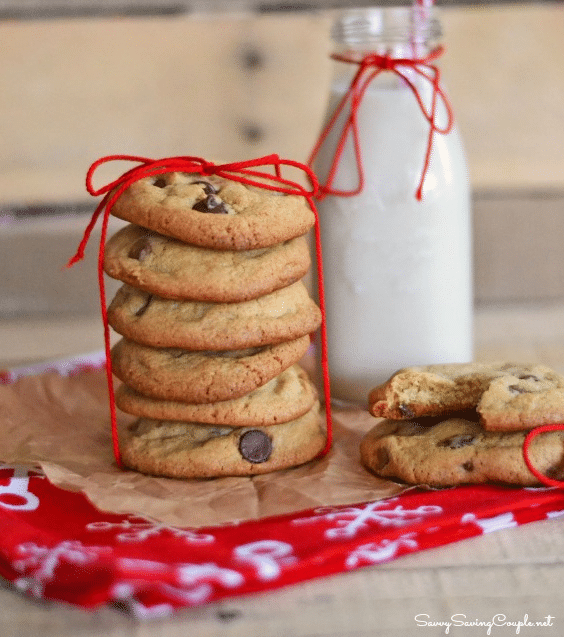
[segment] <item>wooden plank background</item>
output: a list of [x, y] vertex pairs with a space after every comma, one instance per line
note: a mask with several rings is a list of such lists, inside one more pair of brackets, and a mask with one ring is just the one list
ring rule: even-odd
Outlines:
[[[107, 153], [124, 153], [151, 156], [194, 154], [216, 159], [234, 159], [274, 153], [304, 161], [319, 130], [331, 74], [329, 30], [334, 14], [326, 2], [307, 2], [319, 10], [277, 11], [288, 4], [265, 2], [262, 12], [235, 9], [237, 2], [206, 2], [207, 9], [228, 7], [230, 11], [186, 12], [196, 2], [53, 2], [0, 0], [0, 18], [19, 8], [29, 19], [0, 19], [0, 193], [0, 266], [5, 274], [0, 285], [0, 317], [22, 313], [91, 312], [96, 306], [94, 283], [91, 289], [93, 259], [71, 278], [54, 266], [65, 262], [93, 203], [84, 191], [84, 174], [90, 162]], [[564, 7], [562, 3], [490, 4], [443, 3], [441, 14], [447, 51], [442, 61], [443, 74], [468, 153], [474, 200], [476, 300], [481, 303], [521, 300], [553, 300], [564, 296], [562, 237], [564, 204], [564, 37]], [[9, 220], [39, 212], [52, 221], [32, 219], [14, 226]], [[160, 9], [161, 14], [132, 15], [132, 7]], [[72, 18], [67, 12], [71, 5], [78, 11]], [[101, 171], [99, 184], [110, 175]]]

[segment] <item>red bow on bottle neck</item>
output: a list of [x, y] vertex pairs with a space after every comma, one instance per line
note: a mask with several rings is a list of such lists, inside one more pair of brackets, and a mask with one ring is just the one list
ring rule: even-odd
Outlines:
[[[392, 72], [402, 79], [413, 93], [423, 115], [429, 124], [429, 132], [425, 157], [420, 180], [415, 195], [421, 201], [424, 182], [429, 166], [434, 133], [447, 134], [453, 127], [453, 115], [451, 106], [440, 84], [440, 69], [431, 62], [442, 54], [444, 47], [437, 47], [427, 55], [419, 58], [399, 58], [371, 53], [362, 56], [351, 53], [331, 55], [334, 60], [358, 65], [358, 69], [354, 76], [348, 89], [336, 108], [329, 121], [323, 129], [307, 163], [311, 166], [347, 104], [350, 103], [350, 111], [344, 122], [330, 169], [325, 182], [319, 189], [318, 200], [330, 195], [345, 197], [358, 195], [364, 189], [364, 172], [357, 116], [364, 95], [372, 80], [382, 72]], [[358, 186], [352, 190], [339, 190], [332, 187], [349, 134], [352, 138], [358, 175]], [[410, 71], [414, 72], [421, 78], [430, 83], [433, 91], [429, 109], [424, 103], [420, 91], [413, 80], [409, 77]], [[443, 103], [447, 116], [447, 123], [442, 127], [437, 124], [437, 110], [439, 102]]]
[[[281, 158], [275, 154], [245, 161], [217, 164], [198, 157], [184, 156], [153, 160], [141, 157], [125, 155], [113, 155], [100, 158], [91, 165], [86, 176], [86, 190], [93, 196], [104, 195], [87, 226], [76, 253], [68, 262], [67, 268], [83, 259], [86, 246], [98, 219], [103, 212], [100, 243], [98, 257], [98, 277], [101, 309], [103, 324], [112, 436], [114, 455], [118, 466], [123, 467], [119, 445], [115, 399], [112, 374], [110, 336], [107, 314], [104, 275], [104, 252], [109, 218], [113, 205], [127, 188], [141, 179], [171, 172], [180, 172], [209, 176], [214, 175], [247, 185], [284, 194], [302, 196], [306, 199], [315, 216], [315, 241], [319, 303], [322, 319], [320, 334], [320, 353], [325, 399], [327, 430], [327, 443], [320, 456], [327, 454], [332, 444], [332, 424], [328, 362], [327, 357], [327, 338], [321, 243], [318, 216], [314, 198], [318, 191], [318, 181], [312, 170], [302, 163]], [[98, 166], [113, 161], [133, 161], [139, 164], [113, 181], [97, 189], [93, 185], [93, 176]], [[293, 168], [303, 172], [311, 184], [311, 189], [307, 189], [299, 183], [282, 176], [282, 167]], [[264, 171], [265, 166], [272, 168], [275, 173]]]

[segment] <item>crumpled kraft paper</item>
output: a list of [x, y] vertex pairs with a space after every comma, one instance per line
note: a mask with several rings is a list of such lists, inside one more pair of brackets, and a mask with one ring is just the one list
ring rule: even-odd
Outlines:
[[[299, 467], [259, 476], [190, 480], [179, 480], [146, 476], [136, 472], [121, 469], [116, 465], [112, 448], [106, 376], [103, 370], [82, 372], [76, 375], [62, 376], [55, 372], [21, 378], [12, 384], [0, 386], [0, 460], [9, 463], [40, 465], [50, 482], [64, 489], [83, 492], [99, 509], [107, 512], [139, 514], [170, 524], [185, 527], [214, 526], [287, 513], [315, 507], [358, 503], [396, 495], [407, 488], [375, 477], [360, 465], [359, 444], [363, 434], [377, 422], [367, 411], [357, 407], [333, 408], [334, 445], [328, 456]], [[118, 412], [118, 425], [124, 426], [134, 418]]]

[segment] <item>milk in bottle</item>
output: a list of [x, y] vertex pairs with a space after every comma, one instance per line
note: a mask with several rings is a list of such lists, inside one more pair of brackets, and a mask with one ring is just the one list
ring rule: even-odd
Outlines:
[[[434, 133], [427, 173], [424, 177], [421, 201], [415, 196], [422, 174], [429, 136], [429, 125], [407, 80], [390, 71], [383, 71], [370, 81], [357, 109], [357, 120], [365, 187], [355, 196], [328, 195], [318, 202], [322, 246], [331, 391], [333, 398], [365, 403], [369, 390], [403, 366], [466, 361], [472, 360], [472, 314], [470, 196], [466, 161], [458, 130], [454, 127], [446, 134]], [[421, 57], [434, 45], [440, 29], [432, 9], [416, 15], [417, 9], [404, 7], [344, 12], [336, 22], [334, 35], [344, 49], [362, 54], [373, 51], [403, 58]], [[322, 184], [327, 177], [350, 106], [346, 106], [319, 150], [313, 165]], [[354, 189], [359, 179], [351, 135], [343, 150], [332, 187], [345, 190]], [[328, 119], [350, 86], [351, 74], [358, 70], [357, 64], [336, 62], [341, 69], [334, 79], [328, 111]], [[402, 69], [408, 80], [415, 85], [425, 105], [430, 109], [433, 84], [406, 67]], [[437, 119], [445, 121], [446, 109], [440, 103]]]

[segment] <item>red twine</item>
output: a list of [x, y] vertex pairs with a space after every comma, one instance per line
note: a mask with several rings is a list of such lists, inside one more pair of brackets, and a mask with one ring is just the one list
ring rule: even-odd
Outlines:
[[[105, 195], [93, 214], [75, 255], [68, 261], [68, 268], [84, 258], [85, 248], [98, 219], [103, 212], [100, 243], [98, 257], [98, 275], [101, 310], [104, 328], [104, 337], [113, 447], [117, 465], [123, 468], [119, 445], [111, 360], [110, 331], [107, 315], [103, 262], [109, 216], [116, 201], [127, 188], [140, 179], [171, 172], [195, 173], [205, 176], [214, 175], [244, 184], [284, 194], [302, 196], [306, 199], [315, 216], [315, 242], [318, 282], [319, 303], [322, 316], [321, 333], [321, 363], [326, 406], [327, 442], [319, 456], [326, 456], [332, 445], [332, 423], [327, 348], [326, 313], [325, 307], [321, 244], [318, 215], [314, 200], [319, 186], [316, 176], [310, 168], [298, 162], [281, 158], [275, 154], [245, 161], [222, 164], [215, 164], [198, 157], [184, 156], [154, 160], [137, 156], [115, 155], [100, 158], [90, 166], [86, 176], [86, 190], [93, 196]], [[123, 161], [138, 162], [137, 166], [127, 171], [114, 181], [97, 189], [93, 185], [93, 174], [100, 165], [112, 161]], [[281, 171], [284, 166], [297, 169], [305, 173], [312, 185], [312, 190], [307, 190], [298, 183], [283, 177]], [[275, 174], [256, 169], [271, 166]]]
[[523, 446], [523, 457], [528, 468], [539, 481], [546, 486], [564, 488], [564, 481], [551, 478], [541, 473], [533, 464], [530, 457], [530, 446], [535, 437], [544, 433], [556, 431], [564, 431], [564, 424], [551, 424], [538, 427], [530, 431], [526, 437]]
[[[424, 181], [429, 167], [434, 133], [447, 134], [453, 127], [453, 114], [449, 101], [440, 85], [440, 69], [431, 62], [439, 57], [444, 49], [440, 45], [426, 56], [419, 58], [395, 58], [388, 55], [380, 55], [373, 53], [366, 54], [360, 59], [352, 54], [332, 54], [332, 58], [338, 61], [355, 64], [359, 66], [347, 91], [339, 103], [326, 126], [323, 130], [310, 156], [308, 164], [312, 165], [319, 151], [346, 105], [350, 102], [350, 112], [345, 120], [328, 176], [324, 185], [320, 185], [318, 199], [322, 199], [328, 195], [346, 197], [358, 195], [364, 189], [364, 172], [357, 118], [358, 110], [367, 89], [374, 78], [384, 71], [392, 72], [402, 79], [412, 91], [424, 117], [430, 125], [425, 156], [421, 176], [415, 196], [421, 201]], [[343, 151], [349, 135], [352, 135], [355, 158], [358, 174], [358, 186], [353, 190], [339, 190], [332, 187]], [[421, 78], [429, 82], [432, 87], [432, 97], [430, 109], [425, 106], [419, 90], [413, 81], [408, 76], [409, 70], [413, 71]], [[444, 106], [447, 114], [447, 124], [443, 127], [439, 127], [436, 122], [439, 99]]]

